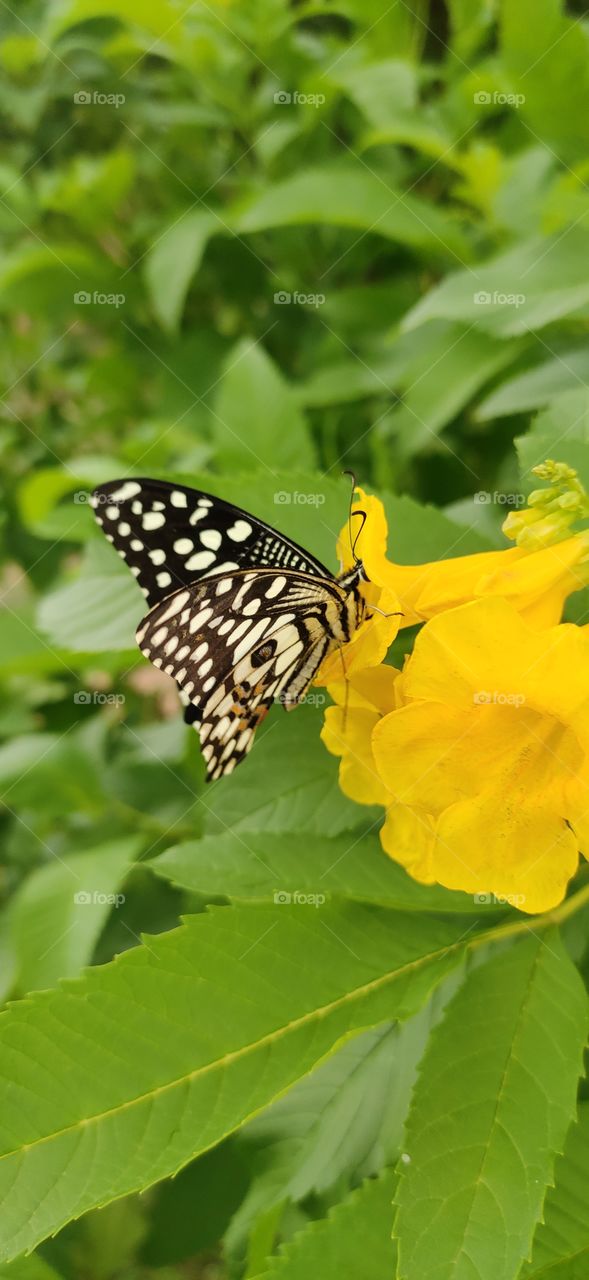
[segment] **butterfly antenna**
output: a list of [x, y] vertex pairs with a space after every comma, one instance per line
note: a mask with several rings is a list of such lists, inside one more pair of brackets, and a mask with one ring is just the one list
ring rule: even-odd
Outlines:
[[[348, 523], [349, 535], [352, 557], [357, 564], [359, 558], [356, 554], [356, 546], [364, 525], [367, 518], [367, 513], [362, 510], [354, 511], [352, 510], [356, 485], [356, 478], [354, 473], [350, 470], [345, 470], [343, 473], [351, 478], [351, 487], [348, 517]], [[352, 520], [353, 516], [359, 516], [361, 519], [361, 524], [354, 537], [352, 537]]]

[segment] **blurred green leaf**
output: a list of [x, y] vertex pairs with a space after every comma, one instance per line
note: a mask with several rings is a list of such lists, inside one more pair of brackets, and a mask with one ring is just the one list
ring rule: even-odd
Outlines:
[[256, 470], [261, 467], [276, 475], [277, 469], [293, 466], [300, 468], [312, 467], [313, 451], [305, 421], [292, 392], [260, 344], [245, 339], [230, 353], [215, 400], [214, 415], [218, 462], [230, 469], [250, 468]]
[[198, 268], [208, 239], [218, 225], [218, 219], [206, 209], [197, 209], [181, 214], [175, 222], [158, 236], [145, 262], [145, 276], [155, 314], [165, 328], [173, 332], [178, 326], [191, 280]]
[[110, 911], [120, 905], [120, 886], [139, 851], [141, 842], [135, 838], [113, 841], [82, 853], [58, 856], [30, 876], [14, 899], [11, 918], [11, 933], [17, 960], [17, 984], [20, 992], [55, 986], [60, 978], [74, 977], [90, 962], [96, 941]]
[[428, 293], [406, 317], [406, 328], [414, 328], [428, 320], [439, 318], [463, 321], [499, 337], [514, 337], [545, 326], [589, 306], [589, 272], [583, 269], [589, 258], [589, 238], [586, 228], [577, 225], [564, 234], [523, 242], [487, 262], [477, 265], [476, 269], [453, 273]]

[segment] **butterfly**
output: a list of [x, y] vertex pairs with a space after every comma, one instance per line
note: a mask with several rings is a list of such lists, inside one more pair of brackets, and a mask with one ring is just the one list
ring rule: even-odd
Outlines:
[[185, 709], [185, 720], [198, 730], [209, 781], [230, 773], [252, 748], [255, 731], [275, 700], [290, 710], [302, 700], [324, 657], [349, 640], [366, 615], [366, 604], [359, 585], [368, 580], [361, 560], [355, 558], [354, 567], [336, 577], [307, 551], [259, 519], [208, 493], [156, 479], [115, 480], [96, 488], [90, 499], [97, 521], [138, 582], [150, 608], [137, 630], [136, 639], [143, 656], [176, 680]]

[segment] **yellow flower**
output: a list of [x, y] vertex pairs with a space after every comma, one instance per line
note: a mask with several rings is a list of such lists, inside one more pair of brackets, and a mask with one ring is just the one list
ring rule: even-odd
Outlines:
[[391, 797], [377, 770], [372, 751], [372, 732], [382, 715], [388, 713], [397, 705], [396, 686], [399, 672], [391, 666], [372, 667], [352, 672], [347, 682], [329, 684], [329, 692], [336, 704], [326, 709], [321, 737], [330, 753], [340, 757], [339, 782], [343, 793], [358, 803], [388, 805]]
[[[355, 671], [382, 663], [403, 619], [398, 615], [401, 607], [395, 592], [386, 579], [390, 568], [386, 559], [387, 524], [382, 503], [375, 497], [367, 495], [359, 488], [359, 499], [352, 511], [365, 511], [366, 519], [359, 541], [359, 552], [369, 581], [361, 587], [368, 606], [376, 606], [381, 612], [369, 614], [348, 643], [328, 656], [322, 664], [315, 680], [316, 684], [330, 686], [350, 677]], [[340, 561], [346, 570], [354, 566], [349, 531], [347, 522], [340, 535], [337, 548]]]
[[384, 849], [419, 879], [478, 894], [492, 893], [531, 913], [546, 910], [560, 902], [577, 867], [579, 850], [589, 853], [589, 634], [570, 624], [537, 631], [527, 626], [511, 603], [497, 598], [479, 600], [446, 612], [423, 627], [407, 665], [395, 685], [396, 708], [374, 723], [370, 757], [389, 796], [387, 818], [381, 836]]
[[[358, 542], [358, 549], [374, 588], [367, 588], [367, 598], [386, 612], [401, 609], [401, 628], [425, 621], [450, 608], [478, 598], [497, 595], [511, 600], [518, 612], [534, 626], [551, 626], [560, 621], [566, 597], [586, 584], [589, 578], [589, 533], [570, 534], [570, 522], [581, 517], [588, 502], [574, 472], [563, 464], [547, 463], [535, 469], [541, 478], [557, 478], [552, 488], [531, 494], [532, 509], [509, 515], [503, 527], [508, 535], [519, 538], [517, 546], [494, 551], [479, 553], [415, 565], [401, 565], [387, 559], [388, 526], [382, 502], [360, 490], [353, 511], [366, 510], [367, 518]], [[394, 619], [384, 620], [375, 615], [368, 625], [364, 623], [344, 652], [349, 671], [381, 661], [397, 630]], [[340, 656], [336, 653], [323, 666], [316, 682], [327, 685], [337, 678], [336, 671]], [[338, 543], [339, 556], [347, 568], [352, 565], [349, 532], [346, 524]], [[532, 538], [526, 516], [532, 516], [536, 532]]]

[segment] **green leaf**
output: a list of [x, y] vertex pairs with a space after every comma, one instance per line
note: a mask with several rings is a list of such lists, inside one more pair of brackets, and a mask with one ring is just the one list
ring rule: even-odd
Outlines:
[[461, 556], [494, 549], [492, 541], [472, 527], [466, 527], [454, 521], [436, 507], [419, 503], [408, 495], [401, 496], [381, 494], [385, 507], [389, 530], [387, 555], [389, 559], [402, 564], [418, 564]]
[[146, 610], [145, 601], [128, 569], [111, 547], [94, 538], [90, 543], [84, 557], [79, 575], [73, 580], [47, 593], [42, 599], [38, 613], [38, 624], [52, 642], [62, 648], [73, 652], [96, 653], [114, 650], [128, 650], [134, 648], [136, 628]]
[[129, 868], [136, 859], [141, 843], [135, 837], [113, 841], [79, 854], [63, 854], [31, 874], [14, 899], [11, 916], [11, 932], [17, 960], [17, 985], [22, 992], [54, 986], [60, 978], [76, 976], [91, 959], [95, 944], [110, 911], [120, 904], [118, 890]]
[[[435, 323], [417, 331], [420, 341], [419, 357], [411, 371], [411, 377], [400, 406], [392, 411], [389, 421], [391, 430], [398, 439], [401, 457], [412, 457], [421, 450], [430, 448], [438, 433], [464, 410], [483, 386], [514, 362], [521, 350], [521, 343], [505, 343], [473, 329], [465, 329], [460, 325], [439, 325]], [[472, 481], [477, 477], [471, 472]]]
[[449, 275], [408, 313], [405, 322], [406, 328], [414, 328], [428, 320], [439, 318], [463, 321], [499, 337], [511, 337], [544, 327], [589, 305], [589, 232], [580, 225], [567, 232], [523, 242], [477, 267], [475, 272], [469, 269]]
[[[325, 694], [319, 691], [309, 694], [309, 702], [286, 714], [282, 707], [275, 706], [256, 736], [256, 746], [237, 772], [226, 779], [222, 779], [202, 798], [205, 809], [205, 834], [218, 834], [230, 829], [243, 835], [249, 831], [315, 833], [335, 836], [370, 824], [381, 812], [375, 808], [361, 808], [342, 794], [338, 782], [338, 761], [324, 749], [320, 738], [323, 716], [320, 710]], [[310, 703], [311, 697], [318, 700], [315, 708]]]
[[224, 895], [232, 900], [263, 899], [272, 900], [278, 894], [286, 900], [293, 895], [336, 895], [402, 909], [475, 912], [472, 896], [446, 890], [438, 886], [424, 886], [411, 879], [405, 870], [384, 854], [376, 834], [339, 836], [309, 835], [303, 840], [296, 834], [272, 834], [248, 829], [246, 835], [230, 830], [177, 845], [151, 861], [148, 865], [158, 874], [183, 888], [210, 896]]
[[544, 1217], [535, 1235], [531, 1262], [525, 1264], [521, 1273], [521, 1280], [571, 1280], [586, 1280], [589, 1268], [589, 1202], [587, 1196], [589, 1177], [589, 1102], [580, 1104], [577, 1124], [571, 1124], [562, 1156], [557, 1157], [555, 1168], [555, 1185], [549, 1189], [544, 1208]]
[[581, 349], [575, 347], [558, 353], [534, 367], [505, 380], [476, 408], [475, 416], [478, 421], [487, 421], [494, 418], [528, 411], [548, 404], [564, 394], [577, 394], [576, 384], [580, 384], [589, 380], [589, 356], [585, 346]]
[[555, 932], [541, 938], [531, 937], [474, 969], [447, 1009], [446, 1016], [434, 1032], [422, 1064], [407, 1127], [395, 1229], [399, 1250], [398, 1280], [514, 1280], [529, 1252], [535, 1227], [541, 1215], [545, 1191], [552, 1178], [555, 1153], [560, 1151], [575, 1110], [576, 1090], [587, 1033], [587, 997], [579, 976]]
[[531, 472], [531, 468], [550, 457], [565, 462], [576, 469], [585, 488], [589, 490], [589, 392], [582, 387], [558, 397], [550, 407], [537, 416], [529, 432], [515, 440], [522, 476], [532, 488], [538, 487], [538, 482]]
[[367, 907], [249, 907], [213, 909], [168, 934], [157, 936], [56, 991], [37, 994], [0, 1015], [0, 1115], [5, 1118], [0, 1157], [0, 1193], [4, 1207], [0, 1227], [0, 1261], [9, 1260], [87, 1210], [160, 1180], [223, 1138], [308, 1071], [349, 1033], [392, 1018], [410, 1016], [461, 955], [463, 923], [430, 918], [426, 920]]
[[589, 77], [587, 71], [587, 33], [579, 20], [567, 17], [559, 0], [523, 0], [515, 6], [507, 0], [501, 0], [501, 49], [506, 70], [512, 84], [525, 97], [521, 107], [522, 115], [528, 120], [535, 135], [544, 139], [564, 157], [574, 161], [574, 157], [585, 152], [589, 141]]
[[468, 242], [451, 219], [429, 202], [389, 185], [388, 181], [359, 164], [355, 167], [336, 165], [300, 172], [269, 188], [250, 202], [233, 220], [234, 227], [241, 234], [277, 227], [313, 224], [342, 226], [372, 233], [417, 249], [426, 249], [440, 257], [463, 261], [470, 256]]
[[19, 1258], [10, 1263], [0, 1266], [0, 1280], [61, 1280], [57, 1272], [38, 1255], [34, 1254], [29, 1256]]
[[396, 1247], [391, 1237], [392, 1208], [391, 1203], [394, 1192], [395, 1176], [393, 1171], [387, 1170], [377, 1179], [367, 1180], [345, 1200], [332, 1209], [326, 1219], [320, 1219], [295, 1235], [261, 1275], [268, 1280], [307, 1280], [311, 1276], [321, 1276], [322, 1280], [338, 1280], [344, 1274], [347, 1280], [384, 1280], [395, 1275]]
[[149, 1222], [149, 1233], [142, 1246], [141, 1260], [151, 1266], [162, 1266], [180, 1262], [206, 1249], [214, 1249], [222, 1237], [232, 1216], [238, 1208], [247, 1189], [247, 1169], [236, 1138], [229, 1138], [191, 1163], [174, 1178], [162, 1183], [150, 1205]]
[[186, 211], [160, 235], [153, 245], [145, 261], [145, 278], [155, 314], [166, 329], [173, 332], [177, 329], [182, 313], [187, 292], [192, 278], [199, 267], [208, 239], [215, 229], [219, 230], [219, 220], [204, 207]]
[[334, 1187], [355, 1184], [361, 1177], [374, 1174], [399, 1157], [403, 1126], [418, 1065], [439, 1003], [447, 998], [446, 985], [458, 978], [456, 969], [434, 993], [427, 1006], [404, 1023], [371, 1030], [344, 1043], [337, 1051], [245, 1127], [239, 1138], [240, 1148], [252, 1158], [255, 1175], [249, 1191], [232, 1224], [226, 1240], [233, 1246], [264, 1207], [288, 1201], [301, 1202], [311, 1195], [333, 1194]]
[[229, 469], [266, 467], [275, 475], [278, 468], [313, 466], [313, 451], [306, 424], [293, 392], [260, 344], [244, 339], [230, 352], [215, 402], [214, 416], [217, 447], [217, 460]]

